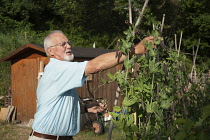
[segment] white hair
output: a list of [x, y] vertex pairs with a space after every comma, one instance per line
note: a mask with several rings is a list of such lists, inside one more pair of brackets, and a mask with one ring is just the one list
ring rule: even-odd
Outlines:
[[52, 34], [57, 33], [65, 34], [61, 31], [59, 30], [53, 30], [55, 31], [51, 31], [44, 39], [44, 49], [46, 53], [47, 56], [49, 56], [47, 49], [53, 45], [52, 42]]

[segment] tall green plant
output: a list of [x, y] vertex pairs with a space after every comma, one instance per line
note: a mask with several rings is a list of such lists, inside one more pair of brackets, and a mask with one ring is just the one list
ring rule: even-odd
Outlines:
[[[185, 56], [167, 48], [166, 46], [162, 47], [160, 45], [162, 40], [159, 37], [159, 33], [155, 30], [148, 34], [155, 37], [154, 41], [158, 48], [152, 48], [152, 43], [145, 42], [147, 53], [141, 56], [137, 56], [129, 57], [131, 45], [136, 36], [132, 35], [135, 28], [130, 28], [125, 32], [126, 38], [121, 40], [121, 46], [119, 47], [122, 52], [128, 56], [124, 62], [125, 72], [118, 72], [113, 75], [109, 73], [108, 75], [110, 79], [119, 83], [121, 91], [124, 97], [122, 104], [122, 106], [114, 106], [114, 112], [110, 112], [113, 118], [112, 120], [117, 127], [122, 130], [128, 139], [140, 139], [144, 140], [149, 139], [163, 139], [174, 138], [177, 129], [174, 125], [174, 121], [179, 118], [197, 120], [201, 114], [201, 108], [208, 103], [205, 99], [207, 96], [204, 90], [202, 91], [197, 85], [197, 88], [193, 88], [195, 85], [190, 89], [188, 89], [189, 80], [187, 71], [185, 64], [186, 57]], [[193, 100], [196, 97], [203, 100]], [[190, 94], [193, 90], [194, 94]], [[200, 105], [201, 101], [203, 105]]]

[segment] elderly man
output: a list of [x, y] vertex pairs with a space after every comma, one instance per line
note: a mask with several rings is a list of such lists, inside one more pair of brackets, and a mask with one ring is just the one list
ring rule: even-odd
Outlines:
[[[117, 55], [121, 58], [116, 58], [116, 52], [107, 53], [99, 56], [95, 58], [90, 61], [80, 62], [71, 62], [74, 58], [69, 41], [62, 31], [56, 31], [51, 32], [44, 40], [44, 47], [47, 55], [50, 59], [50, 62], [45, 66], [44, 73], [38, 85], [37, 92], [37, 100], [38, 102], [37, 107], [37, 111], [34, 117], [34, 122], [32, 126], [33, 130], [29, 138], [31, 140], [43, 140], [47, 139], [62, 140], [69, 140], [73, 139], [72, 136], [75, 136], [80, 130], [80, 115], [81, 111], [92, 112], [96, 113], [104, 110], [102, 103], [97, 105], [101, 108], [96, 108], [96, 106], [91, 107], [83, 107], [80, 109], [79, 97], [77, 93], [76, 88], [82, 86], [85, 80], [86, 76], [108, 69], [117, 65], [125, 60], [126, 56], [124, 55]], [[144, 41], [148, 40], [149, 42], [153, 42], [154, 37], [147, 37], [136, 46], [130, 51], [134, 54], [141, 54], [145, 53]]]

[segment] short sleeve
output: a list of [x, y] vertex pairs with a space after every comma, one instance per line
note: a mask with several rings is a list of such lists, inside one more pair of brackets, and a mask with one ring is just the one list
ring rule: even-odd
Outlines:
[[47, 81], [41, 81], [48, 85], [49, 88], [50, 85], [47, 84], [49, 84], [53, 85], [53, 87], [51, 86], [51, 90], [56, 91], [58, 91], [54, 93], [58, 93], [61, 94], [71, 89], [83, 86], [84, 82], [86, 78], [84, 75], [85, 69], [86, 66], [88, 61], [82, 62], [71, 62], [56, 60], [52, 60], [45, 69], [44, 72], [43, 77], [40, 79], [42, 80], [42, 78], [44, 79], [48, 79], [48, 81]]

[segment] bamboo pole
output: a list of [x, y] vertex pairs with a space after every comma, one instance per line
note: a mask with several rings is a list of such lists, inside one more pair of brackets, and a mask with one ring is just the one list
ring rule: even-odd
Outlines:
[[26, 44], [28, 44], [27, 32], [24, 32], [24, 33]]
[[175, 51], [177, 51], [177, 37], [175, 33]]
[[178, 51], [178, 57], [179, 57], [181, 45], [182, 40], [182, 36], [183, 32], [181, 31], [180, 39]]
[[[199, 37], [197, 48], [195, 53], [194, 50], [194, 45], [193, 48], [193, 65], [191, 71], [191, 75], [190, 73], [191, 82], [193, 79], [193, 71], [195, 74], [194, 73], [195, 77], [196, 80], [196, 60], [199, 47], [200, 43], [200, 39]], [[197, 84], [197, 81], [196, 82]]]
[[135, 27], [139, 26], [140, 23], [143, 16], [145, 10], [149, 1], [150, 0], [146, 0], [143, 6], [142, 11], [141, 11], [137, 20], [135, 24]]
[[193, 80], [193, 75], [194, 63], [195, 56], [194, 45], [192, 46], [193, 56], [193, 64], [191, 70], [190, 77], [192, 83]]
[[131, 2], [132, 1], [128, 0], [129, 8], [129, 21], [131, 25], [132, 23], [132, 7]]
[[165, 18], [165, 14], [163, 14], [163, 16], [161, 26], [161, 35], [162, 33], [164, 24]]

